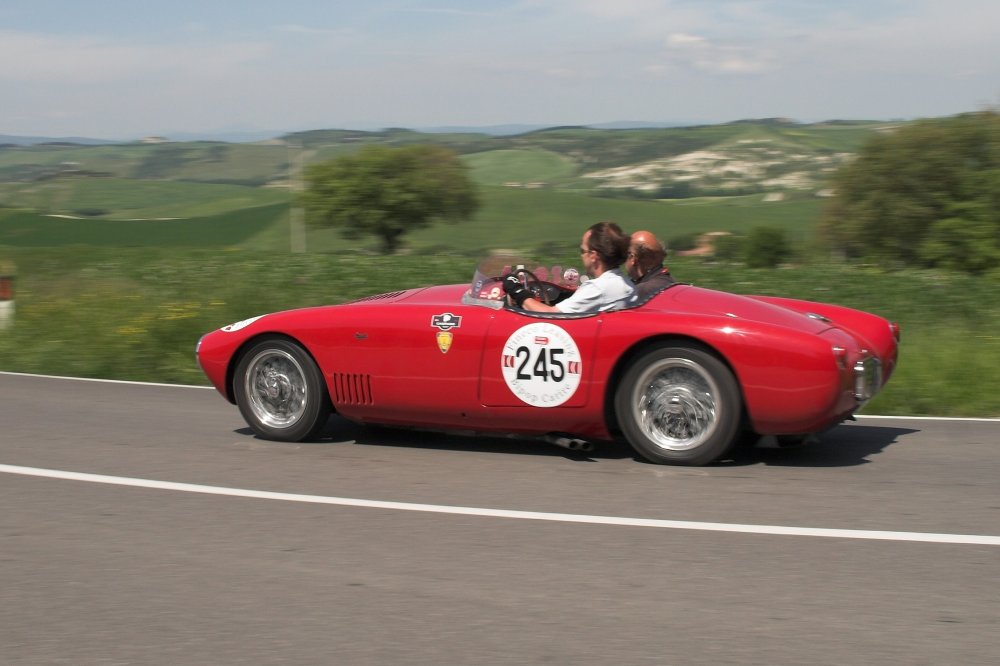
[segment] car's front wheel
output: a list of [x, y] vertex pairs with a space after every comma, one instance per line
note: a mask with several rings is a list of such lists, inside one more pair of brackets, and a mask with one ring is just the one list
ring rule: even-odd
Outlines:
[[234, 394], [241, 413], [250, 427], [262, 438], [283, 441], [299, 441], [316, 436], [325, 425], [331, 413], [331, 404], [322, 374], [311, 356], [299, 345], [289, 340], [278, 338], [268, 338], [255, 343], [242, 356], [236, 368], [234, 379]]
[[742, 412], [740, 391], [734, 376], [727, 366], [709, 352], [696, 348], [663, 343], [646, 351], [632, 361], [623, 375], [615, 396], [615, 408], [619, 424], [627, 440], [639, 454], [651, 462], [678, 465], [704, 465], [723, 456], [736, 442]]

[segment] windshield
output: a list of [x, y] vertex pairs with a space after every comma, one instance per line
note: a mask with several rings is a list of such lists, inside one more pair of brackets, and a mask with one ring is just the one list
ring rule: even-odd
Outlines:
[[469, 289], [462, 297], [463, 304], [484, 306], [496, 309], [503, 308], [505, 301], [505, 295], [500, 282], [504, 276], [517, 269], [528, 269], [539, 281], [552, 283], [562, 287], [575, 290], [579, 286], [580, 278], [579, 270], [572, 267], [563, 268], [559, 265], [549, 266], [540, 265], [536, 262], [530, 262], [513, 255], [498, 255], [488, 257], [479, 263], [476, 269]]

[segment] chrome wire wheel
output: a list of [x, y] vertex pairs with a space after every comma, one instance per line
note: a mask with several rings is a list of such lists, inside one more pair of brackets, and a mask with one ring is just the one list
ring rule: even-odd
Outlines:
[[322, 431], [332, 411], [332, 405], [323, 376], [315, 360], [304, 347], [292, 340], [276, 336], [265, 336], [253, 342], [240, 357], [234, 369], [233, 389], [235, 401], [247, 423], [258, 436], [276, 441], [301, 441], [315, 437]]
[[633, 406], [635, 420], [647, 437], [659, 447], [672, 451], [683, 451], [699, 447], [715, 432], [717, 425], [717, 403], [718, 387], [712, 378], [699, 366], [688, 359], [672, 358], [663, 360], [646, 369], [636, 385], [636, 396]]
[[267, 349], [260, 352], [250, 360], [244, 377], [248, 406], [260, 423], [270, 428], [284, 429], [293, 426], [303, 417], [309, 399], [305, 374], [301, 365], [290, 353], [279, 349]]
[[739, 388], [730, 369], [714, 355], [701, 349], [683, 346], [658, 345], [635, 358], [624, 373], [615, 396], [615, 409], [623, 434], [636, 451], [652, 462], [669, 464], [698, 465], [705, 464], [723, 455], [734, 444], [741, 416], [741, 401]]

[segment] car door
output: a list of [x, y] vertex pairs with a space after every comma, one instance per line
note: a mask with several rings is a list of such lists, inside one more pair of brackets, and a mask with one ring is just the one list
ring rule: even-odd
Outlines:
[[524, 407], [528, 409], [566, 409], [583, 407], [590, 399], [599, 331], [603, 320], [600, 314], [584, 315], [539, 315], [500, 309], [492, 320], [483, 341], [479, 394], [485, 407]]

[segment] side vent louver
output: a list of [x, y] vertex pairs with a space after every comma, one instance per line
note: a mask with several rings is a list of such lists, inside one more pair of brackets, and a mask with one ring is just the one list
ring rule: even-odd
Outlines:
[[373, 401], [371, 386], [371, 376], [366, 374], [333, 373], [331, 380], [334, 395], [332, 397], [334, 404], [371, 405]]

